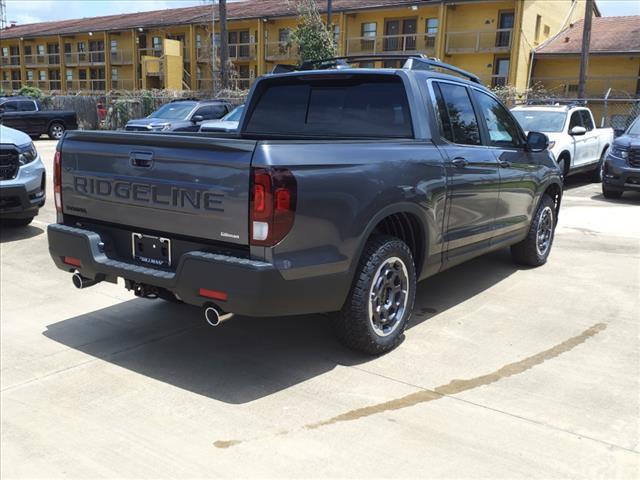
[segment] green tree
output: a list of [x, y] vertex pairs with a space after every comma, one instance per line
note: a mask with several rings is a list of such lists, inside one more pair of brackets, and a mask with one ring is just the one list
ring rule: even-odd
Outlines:
[[299, 52], [298, 54], [300, 63], [309, 60], [319, 60], [334, 57], [338, 54], [331, 34], [327, 29], [319, 13], [315, 0], [297, 0], [298, 24], [296, 28], [291, 34], [290, 39], [290, 43], [298, 46]]
[[33, 97], [31, 98], [41, 99], [43, 96], [43, 92], [39, 88], [30, 86], [24, 86], [19, 90], [18, 95], [22, 96]]

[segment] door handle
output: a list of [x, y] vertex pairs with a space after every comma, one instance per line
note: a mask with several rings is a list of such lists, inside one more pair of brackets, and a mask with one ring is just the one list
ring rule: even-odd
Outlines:
[[468, 166], [469, 162], [464, 158], [461, 157], [457, 157], [453, 159], [451, 163], [457, 168], [463, 168], [467, 166]]
[[139, 152], [131, 152], [130, 157], [131, 165], [135, 167], [139, 167], [148, 168], [152, 166], [153, 162], [153, 153]]
[[503, 161], [499, 161], [499, 164], [501, 168], [510, 168], [512, 164], [510, 163], [512, 162], [501, 160]]

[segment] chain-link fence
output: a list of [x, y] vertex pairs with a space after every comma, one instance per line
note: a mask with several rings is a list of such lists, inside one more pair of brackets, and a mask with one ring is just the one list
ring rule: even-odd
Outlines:
[[[129, 120], [145, 117], [165, 104], [175, 100], [184, 99], [211, 99], [211, 94], [196, 92], [132, 92], [124, 95], [118, 94], [111, 94], [92, 96], [87, 95], [61, 96], [46, 97], [45, 102], [47, 108], [76, 111], [78, 121], [79, 129], [92, 130], [99, 129], [116, 130], [124, 127]], [[239, 105], [245, 102], [246, 92], [225, 91], [219, 94], [216, 99], [227, 101], [233, 105]]]

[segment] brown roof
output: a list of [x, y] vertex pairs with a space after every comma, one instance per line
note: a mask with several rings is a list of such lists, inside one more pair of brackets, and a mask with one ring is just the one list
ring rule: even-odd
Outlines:
[[[105, 31], [157, 27], [181, 24], [205, 24], [211, 22], [211, 6], [204, 5], [200, 6], [96, 17], [19, 25], [0, 30], [0, 38], [4, 39], [26, 37], [38, 37], [52, 35], [65, 35], [93, 31]], [[252, 19], [266, 17], [291, 16], [296, 14], [295, 3], [284, 0], [247, 0], [236, 2], [228, 3], [227, 7], [229, 20]], [[385, 7], [401, 5], [415, 5], [421, 3], [438, 3], [442, 0], [333, 0], [333, 10], [336, 12], [360, 9]], [[326, 11], [326, 2], [320, 0], [318, 4], [321, 11]]]
[[[640, 16], [621, 16], [617, 17], [593, 17], [590, 45], [590, 53], [621, 53], [640, 52]], [[581, 50], [584, 22], [580, 20], [554, 37], [536, 50], [536, 55], [548, 55], [579, 54]]]

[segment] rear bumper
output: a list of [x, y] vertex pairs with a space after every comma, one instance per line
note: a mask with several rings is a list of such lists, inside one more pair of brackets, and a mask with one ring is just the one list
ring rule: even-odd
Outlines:
[[640, 191], [640, 168], [632, 167], [625, 161], [614, 157], [608, 156], [604, 165], [603, 178], [603, 184], [611, 189], [623, 191], [625, 190], [634, 191]]
[[[78, 269], [83, 276], [97, 280], [115, 281], [118, 277], [135, 282], [168, 290], [174, 293], [186, 303], [199, 306], [214, 302], [225, 311], [248, 316], [272, 316], [316, 313], [340, 310], [346, 294], [345, 285], [349, 285], [347, 276], [334, 274], [296, 280], [285, 280], [272, 263], [200, 251], [193, 251], [182, 255], [174, 271], [159, 270], [110, 258], [106, 254], [101, 246], [102, 240], [98, 233], [54, 223], [48, 227], [49, 251], [57, 267], [70, 272]], [[228, 296], [227, 301], [214, 301], [199, 295], [200, 288], [225, 292]], [[80, 260], [80, 269], [66, 264], [63, 260], [66, 255]]]

